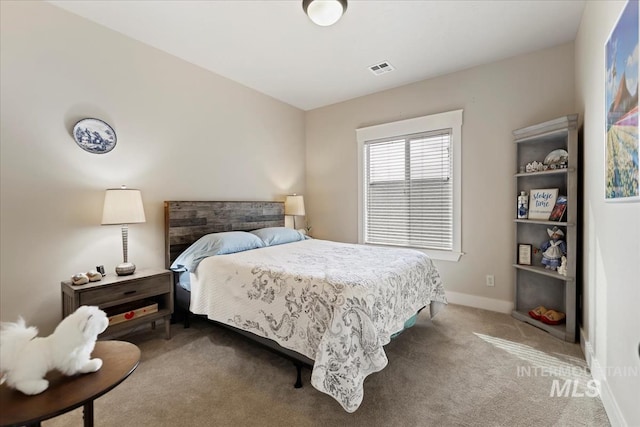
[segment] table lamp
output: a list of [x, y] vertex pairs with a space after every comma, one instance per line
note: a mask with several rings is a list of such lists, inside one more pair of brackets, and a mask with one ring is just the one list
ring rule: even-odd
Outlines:
[[121, 225], [122, 230], [123, 258], [123, 262], [116, 267], [116, 271], [117, 275], [122, 276], [133, 274], [137, 267], [132, 263], [128, 262], [128, 224], [138, 223], [142, 223], [146, 222], [140, 190], [127, 188], [123, 185], [120, 189], [107, 189], [105, 196], [102, 220], [101, 225]]
[[293, 195], [286, 196], [285, 202], [284, 211], [285, 216], [293, 216], [293, 228], [296, 229], [295, 216], [305, 216], [305, 211], [304, 200], [302, 195], [293, 194]]

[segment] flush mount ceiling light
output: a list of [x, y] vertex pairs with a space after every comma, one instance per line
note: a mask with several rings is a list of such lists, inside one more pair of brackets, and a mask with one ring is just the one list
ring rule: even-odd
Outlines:
[[338, 21], [347, 9], [347, 0], [303, 0], [303, 9], [305, 12], [314, 23], [321, 26], [330, 26]]

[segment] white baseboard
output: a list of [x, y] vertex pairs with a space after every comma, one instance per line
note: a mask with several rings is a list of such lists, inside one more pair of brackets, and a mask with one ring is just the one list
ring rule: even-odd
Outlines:
[[447, 299], [450, 303], [488, 310], [508, 314], [510, 314], [514, 308], [513, 302], [484, 297], [476, 296], [457, 292], [445, 291]]
[[591, 362], [592, 352], [588, 352], [586, 347], [587, 345], [587, 340], [584, 333], [584, 330], [581, 326], [579, 329], [579, 342], [581, 349], [586, 361], [588, 366], [591, 366]]
[[626, 422], [622, 413], [612, 393], [607, 380], [606, 374], [595, 355], [592, 344], [584, 337], [583, 331], [581, 328], [580, 333], [581, 346], [584, 341], [585, 358], [590, 369], [593, 379], [599, 382], [600, 388], [600, 397], [612, 427], [628, 427], [628, 423]]

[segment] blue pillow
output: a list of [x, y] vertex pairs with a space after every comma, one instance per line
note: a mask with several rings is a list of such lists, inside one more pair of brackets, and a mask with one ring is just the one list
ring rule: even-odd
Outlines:
[[179, 279], [178, 277], [178, 282], [181, 287], [186, 290], [190, 292], [191, 290], [190, 275], [191, 273], [187, 271], [183, 271], [178, 273]]
[[183, 252], [173, 263], [170, 268], [174, 271], [179, 272], [189, 271], [194, 272], [200, 262], [205, 258], [210, 256], [228, 254], [259, 248], [265, 247], [265, 243], [259, 238], [253, 234], [246, 232], [238, 231], [228, 232], [214, 233], [203, 236]]
[[266, 228], [250, 231], [260, 238], [266, 246], [271, 246], [304, 240], [305, 240], [305, 235], [299, 231], [290, 228], [282, 227], [272, 227]]

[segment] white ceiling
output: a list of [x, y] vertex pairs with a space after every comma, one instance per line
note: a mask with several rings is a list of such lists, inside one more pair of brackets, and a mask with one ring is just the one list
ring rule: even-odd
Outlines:
[[[304, 110], [308, 110], [520, 54], [530, 52], [574, 40], [586, 0], [502, 0], [452, 1], [350, 0], [346, 14], [332, 27], [320, 27], [312, 23], [303, 12], [301, 0], [224, 1], [158, 0], [109, 1], [105, 0], [50, 0], [53, 4], [292, 105]], [[388, 60], [397, 70], [378, 76], [373, 75], [366, 67]]]

